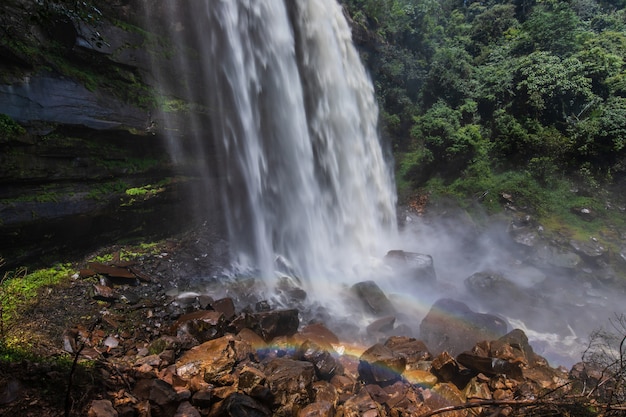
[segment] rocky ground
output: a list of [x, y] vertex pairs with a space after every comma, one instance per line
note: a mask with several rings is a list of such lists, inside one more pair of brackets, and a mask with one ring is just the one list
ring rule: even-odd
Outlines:
[[[76, 274], [58, 287], [43, 289], [35, 304], [22, 311], [18, 324], [3, 330], [4, 338], [32, 354], [10, 358], [11, 348], [0, 369], [0, 415], [14, 416], [223, 416], [431, 416], [448, 409], [447, 416], [486, 415], [594, 415], [604, 410], [597, 404], [615, 383], [594, 366], [577, 364], [571, 370], [551, 367], [544, 358], [536, 354], [521, 329], [488, 338], [502, 329], [487, 316], [467, 311], [463, 304], [446, 299], [439, 304], [449, 312], [473, 319], [473, 324], [451, 330], [466, 335], [459, 343], [470, 343], [462, 350], [433, 351], [422, 341], [401, 333], [392, 316], [383, 315], [365, 330], [370, 338], [343, 340], [323, 322], [323, 317], [301, 308], [290, 308], [262, 298], [259, 284], [253, 280], [235, 281], [220, 277], [207, 277], [205, 292], [181, 292], [194, 287], [193, 279], [218, 269], [225, 256], [225, 245], [219, 238], [193, 233], [147, 246], [108, 247], [76, 264]], [[374, 308], [386, 305], [375, 286], [366, 283], [355, 295]], [[283, 287], [284, 296], [300, 307], [307, 293], [296, 287]], [[430, 324], [430, 332], [443, 319], [433, 309], [423, 321]], [[451, 336], [440, 330], [445, 340]]]

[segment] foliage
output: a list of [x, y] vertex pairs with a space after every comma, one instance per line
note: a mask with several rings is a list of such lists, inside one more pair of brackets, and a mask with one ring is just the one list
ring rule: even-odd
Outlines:
[[[569, 189], [582, 187], [596, 194], [602, 187], [626, 178], [626, 10], [624, 1], [576, 0], [565, 2], [550, 0], [459, 1], [409, 0], [344, 0], [347, 9], [370, 38], [364, 50], [382, 107], [383, 131], [393, 142], [397, 167], [396, 176], [401, 198], [422, 189], [473, 201], [477, 199], [490, 210], [501, 210], [500, 192], [516, 194], [516, 203], [544, 216], [572, 222], [579, 228], [601, 227], [593, 224], [582, 225], [570, 209], [583, 201]], [[599, 197], [583, 202], [587, 205], [600, 206]]]

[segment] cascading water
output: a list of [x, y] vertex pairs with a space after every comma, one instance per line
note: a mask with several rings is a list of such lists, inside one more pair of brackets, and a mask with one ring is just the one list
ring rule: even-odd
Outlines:
[[[371, 82], [352, 43], [350, 29], [336, 0], [200, 0], [187, 3], [167, 2], [167, 11], [179, 49], [192, 46], [201, 54], [194, 61], [178, 61], [187, 96], [206, 106], [211, 134], [199, 135], [197, 152], [202, 153], [206, 141], [215, 140], [224, 153], [219, 171], [225, 179], [224, 199], [233, 258], [239, 264], [257, 269], [264, 278], [273, 278], [278, 255], [291, 266], [291, 271], [313, 292], [326, 290], [327, 285], [340, 277], [343, 283], [357, 278], [353, 271], [373, 256], [380, 257], [389, 248], [379, 246], [386, 236], [395, 233], [395, 189], [391, 172], [386, 164], [377, 134], [378, 111]], [[201, 131], [196, 125], [192, 130]]]

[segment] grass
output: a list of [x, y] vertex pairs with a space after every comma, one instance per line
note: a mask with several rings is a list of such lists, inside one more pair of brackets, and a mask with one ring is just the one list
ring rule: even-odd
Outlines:
[[1, 313], [0, 318], [2, 322], [2, 331], [6, 325], [11, 325], [18, 315], [20, 310], [24, 307], [35, 301], [39, 293], [43, 288], [52, 286], [60, 283], [70, 277], [73, 272], [70, 264], [58, 264], [50, 268], [38, 270], [29, 273], [26, 268], [20, 268], [15, 271], [5, 273], [0, 282], [0, 309]]

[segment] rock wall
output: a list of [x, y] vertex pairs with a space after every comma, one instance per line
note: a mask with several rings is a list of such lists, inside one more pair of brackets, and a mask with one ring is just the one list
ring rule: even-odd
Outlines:
[[[140, 236], [146, 239], [183, 230], [200, 220], [186, 198], [196, 180], [193, 160], [185, 159], [184, 165], [176, 165], [170, 160], [166, 144], [173, 136], [163, 134], [163, 112], [168, 111], [169, 130], [178, 132], [179, 147], [185, 149], [184, 139], [188, 130], [184, 101], [171, 92], [166, 96], [156, 91], [157, 78], [152, 71], [153, 65], [171, 56], [171, 45], [140, 27], [143, 1], [111, 1], [98, 10], [89, 5], [72, 6], [75, 2], [33, 2], [21, 0], [9, 0], [0, 4], [0, 24], [4, 33], [0, 38], [0, 256], [11, 266], [42, 259], [43, 255], [57, 256], [59, 252], [81, 252], [92, 246], [102, 246], [124, 237]], [[171, 78], [176, 74], [160, 74]]]

